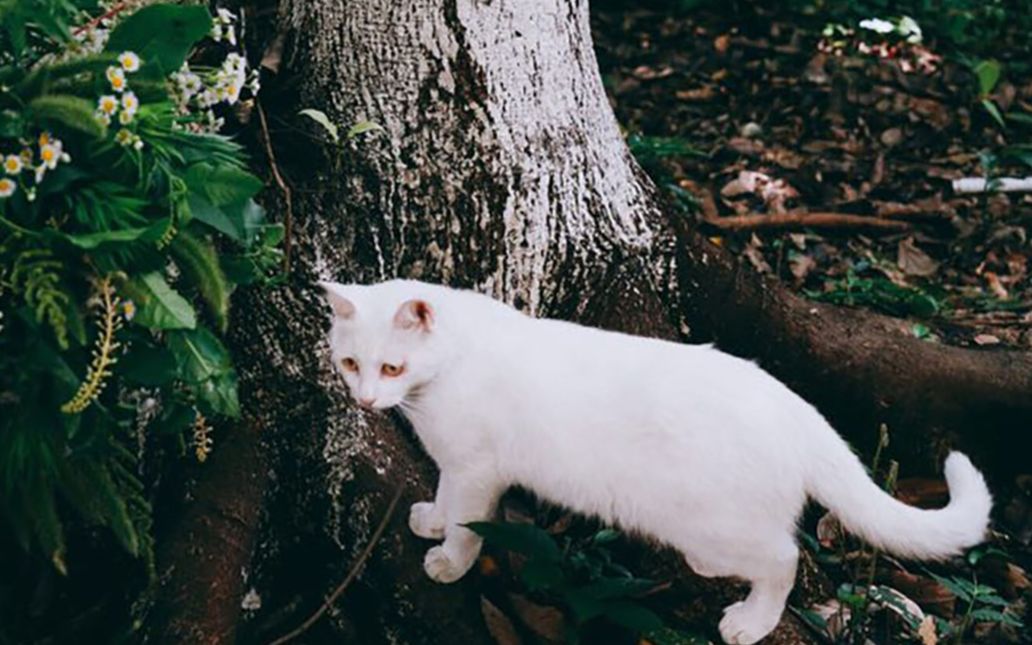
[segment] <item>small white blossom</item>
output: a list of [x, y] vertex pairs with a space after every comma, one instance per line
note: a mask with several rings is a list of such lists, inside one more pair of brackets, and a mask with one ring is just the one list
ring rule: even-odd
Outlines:
[[126, 89], [125, 71], [120, 67], [109, 66], [106, 71], [106, 77], [111, 85], [112, 88], [115, 92], [120, 93]]
[[6, 198], [11, 196], [15, 192], [17, 185], [15, 182], [8, 178], [0, 178], [0, 198]]
[[134, 115], [132, 112], [126, 111], [121, 111], [118, 116], [118, 122], [123, 125], [127, 125], [133, 121]]
[[139, 101], [136, 95], [131, 91], [126, 91], [121, 98], [121, 106], [124, 113], [129, 113], [131, 116], [136, 114], [139, 107]]
[[860, 21], [859, 25], [861, 28], [877, 32], [877, 33], [884, 34], [890, 33], [896, 30], [895, 25], [889, 21], [878, 18], [871, 18]]
[[100, 113], [109, 117], [117, 112], [119, 104], [118, 98], [113, 95], [104, 95], [99, 98], [97, 108]]
[[913, 44], [921, 43], [923, 39], [923, 34], [921, 28], [915, 20], [909, 16], [904, 16], [899, 22], [897, 29], [900, 35], [906, 38], [907, 42]]
[[20, 156], [12, 154], [8, 154], [3, 161], [4, 171], [9, 175], [16, 175], [20, 174], [23, 168], [24, 164]]
[[222, 8], [217, 8], [216, 11], [218, 21], [224, 24], [228, 25], [235, 21], [236, 17], [233, 13], [226, 9]]
[[45, 166], [49, 170], [55, 169], [58, 163], [62, 158], [63, 154], [61, 141], [55, 139], [48, 143], [40, 146], [40, 158], [42, 162], [42, 166]]
[[138, 71], [140, 67], [141, 61], [136, 53], [129, 51], [121, 53], [118, 57], [118, 61], [122, 67], [123, 70], [130, 73]]

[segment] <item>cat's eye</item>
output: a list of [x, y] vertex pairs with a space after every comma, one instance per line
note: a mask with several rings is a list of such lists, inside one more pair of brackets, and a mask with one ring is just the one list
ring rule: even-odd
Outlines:
[[404, 372], [405, 366], [403, 365], [396, 365], [385, 363], [381, 367], [381, 372], [384, 376], [391, 377], [395, 377], [399, 376]]
[[342, 368], [346, 371], [351, 372], [357, 372], [359, 368], [357, 361], [350, 357], [345, 357], [341, 361]]

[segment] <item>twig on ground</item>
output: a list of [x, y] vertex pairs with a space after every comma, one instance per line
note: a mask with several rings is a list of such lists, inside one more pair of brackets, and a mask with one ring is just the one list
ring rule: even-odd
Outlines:
[[291, 261], [292, 239], [292, 197], [291, 190], [279, 171], [268, 128], [265, 113], [260, 102], [256, 98], [255, 105], [259, 118], [263, 143], [268, 157], [271, 171], [274, 180], [283, 195], [285, 212], [284, 217], [284, 272], [289, 274]]
[[876, 217], [832, 212], [791, 212], [789, 213], [763, 214], [753, 214], [713, 218], [706, 217], [705, 222], [722, 229], [737, 231], [770, 228], [808, 228], [841, 229], [862, 229], [887, 232], [896, 232], [909, 230], [911, 225], [905, 222]]
[[1006, 177], [991, 179], [970, 177], [952, 180], [953, 191], [958, 194], [976, 194], [988, 192], [1032, 192], [1032, 177], [1018, 178]]
[[393, 516], [395, 510], [404, 490], [404, 486], [399, 486], [389, 504], [379, 524], [365, 547], [343, 581], [338, 586], [327, 598], [320, 608], [307, 619], [296, 629], [272, 641], [269, 645], [281, 645], [296, 638], [305, 632], [323, 616], [360, 573]]

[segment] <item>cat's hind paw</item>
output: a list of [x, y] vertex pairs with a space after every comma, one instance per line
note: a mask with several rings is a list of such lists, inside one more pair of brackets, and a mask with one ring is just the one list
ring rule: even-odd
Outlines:
[[724, 616], [719, 625], [719, 629], [722, 639], [729, 645], [750, 645], [757, 642], [769, 634], [777, 626], [780, 616], [767, 611], [755, 604], [740, 601], [733, 604], [724, 609]]
[[433, 580], [440, 583], [449, 583], [454, 582], [460, 578], [467, 572], [471, 565], [465, 565], [455, 562], [448, 554], [442, 546], [437, 546], [430, 549], [426, 554], [424, 561], [424, 569], [427, 575]]
[[420, 538], [439, 540], [444, 538], [445, 521], [437, 511], [435, 503], [430, 502], [419, 502], [411, 505], [408, 524], [411, 531]]

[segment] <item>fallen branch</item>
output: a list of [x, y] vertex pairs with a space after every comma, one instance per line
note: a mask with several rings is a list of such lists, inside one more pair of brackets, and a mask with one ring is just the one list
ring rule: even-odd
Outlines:
[[976, 194], [990, 192], [1032, 192], [1032, 177], [1019, 178], [1007, 177], [992, 179], [970, 177], [952, 180], [953, 191], [958, 194]]
[[297, 628], [285, 635], [274, 640], [270, 645], [281, 645], [294, 639], [301, 635], [317, 622], [356, 578], [361, 571], [363, 566], [371, 555], [374, 548], [380, 539], [394, 513], [398, 503], [401, 498], [404, 487], [399, 485], [388, 507], [366, 546], [363, 550], [343, 581], [338, 586], [327, 598], [317, 611], [315, 612]]
[[775, 214], [754, 214], [713, 218], [709, 217], [705, 218], [706, 223], [725, 230], [739, 231], [772, 228], [801, 228], [860, 229], [889, 232], [907, 231], [911, 228], [909, 223], [876, 217], [832, 212], [791, 212]]

